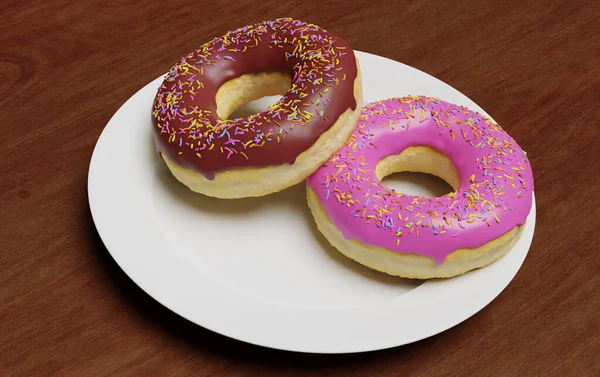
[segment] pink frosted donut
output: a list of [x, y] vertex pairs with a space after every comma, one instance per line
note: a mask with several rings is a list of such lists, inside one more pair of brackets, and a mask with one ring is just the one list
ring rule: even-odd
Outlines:
[[[367, 105], [363, 110], [357, 127], [346, 144], [307, 180], [308, 201], [320, 231], [340, 252], [366, 266], [393, 275], [416, 278], [451, 277], [489, 264], [508, 252], [519, 237], [532, 205], [533, 178], [530, 164], [524, 151], [501, 127], [473, 110], [429, 97], [413, 96], [383, 100]], [[427, 197], [407, 195], [385, 187], [380, 180], [385, 176], [398, 171], [413, 171], [434, 174], [447, 181], [456, 191], [440, 197]]]

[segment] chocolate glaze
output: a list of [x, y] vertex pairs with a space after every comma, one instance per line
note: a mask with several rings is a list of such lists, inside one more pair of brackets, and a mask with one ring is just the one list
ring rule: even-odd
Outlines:
[[[262, 167], [294, 163], [297, 156], [313, 145], [323, 132], [327, 131], [347, 109], [357, 109], [354, 94], [354, 82], [357, 76], [357, 68], [354, 53], [345, 41], [317, 26], [290, 19], [278, 19], [244, 27], [212, 40], [184, 58], [170, 70], [158, 91], [153, 104], [153, 127], [156, 150], [181, 166], [196, 170], [211, 180], [215, 173], [235, 168]], [[220, 120], [217, 115], [216, 93], [224, 83], [246, 73], [279, 72], [289, 73], [292, 78], [292, 86], [279, 102], [259, 114], [232, 120]]]

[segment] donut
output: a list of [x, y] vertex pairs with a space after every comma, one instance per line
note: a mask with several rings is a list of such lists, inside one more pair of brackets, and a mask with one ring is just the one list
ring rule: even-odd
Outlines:
[[[152, 108], [153, 138], [157, 153], [164, 161], [175, 178], [195, 192], [218, 198], [237, 198], [263, 196], [302, 182], [343, 145], [356, 126], [362, 103], [362, 93], [360, 69], [353, 50], [339, 37], [315, 25], [288, 18], [282, 18], [242, 27], [215, 38], [183, 58], [170, 69], [156, 93]], [[237, 108], [250, 101], [272, 95], [283, 95], [280, 100], [260, 113], [241, 118], [227, 119]]]
[[[526, 154], [519, 146], [498, 124], [468, 108], [426, 96], [407, 96], [374, 102], [364, 107], [356, 128], [344, 146], [307, 180], [308, 203], [319, 230], [339, 252], [368, 267], [392, 275], [416, 279], [449, 278], [485, 266], [505, 255], [519, 238], [532, 205], [534, 184], [530, 163]], [[428, 173], [443, 178], [455, 191], [439, 197], [407, 195], [386, 187], [380, 180], [391, 173], [404, 171]]]

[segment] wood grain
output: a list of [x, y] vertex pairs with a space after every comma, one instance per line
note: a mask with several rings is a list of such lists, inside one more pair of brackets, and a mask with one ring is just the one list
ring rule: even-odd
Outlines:
[[[439, 1], [431, 0], [358, 2], [307, 0], [300, 3], [268, 0], [241, 3], [237, 1], [191, 2], [133, 1], [3, 0], [0, 5], [0, 246], [0, 375], [21, 376], [387, 376], [600, 376], [600, 321], [597, 308], [600, 301], [600, 207], [594, 201], [600, 193], [600, 123], [600, 30], [597, 20], [600, 9], [598, 1]], [[288, 353], [247, 345], [207, 331], [180, 318], [143, 293], [114, 263], [95, 231], [88, 208], [86, 180], [90, 156], [100, 132], [118, 107], [141, 87], [167, 70], [177, 59], [206, 40], [238, 26], [283, 15], [314, 22], [343, 36], [354, 48], [392, 58], [436, 76], [466, 94], [488, 112], [528, 151], [535, 173], [538, 222], [530, 254], [513, 282], [495, 301], [471, 319], [439, 335], [414, 344], [384, 351], [355, 355], [324, 356]]]

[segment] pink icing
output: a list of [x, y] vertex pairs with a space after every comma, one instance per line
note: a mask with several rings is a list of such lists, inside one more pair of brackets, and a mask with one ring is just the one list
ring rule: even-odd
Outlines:
[[[430, 97], [415, 96], [389, 99], [369, 104], [363, 109], [359, 123], [347, 143], [307, 180], [308, 186], [312, 188], [320, 200], [328, 217], [347, 239], [353, 239], [369, 245], [383, 247], [396, 252], [414, 253], [432, 258], [441, 265], [450, 253], [460, 248], [477, 248], [502, 235], [518, 225], [523, 225], [532, 205], [533, 178], [530, 164], [525, 153], [511, 137], [498, 125], [474, 111]], [[457, 191], [440, 197], [427, 197], [406, 195], [384, 186], [375, 174], [376, 163], [385, 157], [398, 154], [410, 146], [429, 146], [448, 156], [456, 168], [461, 181]]]

